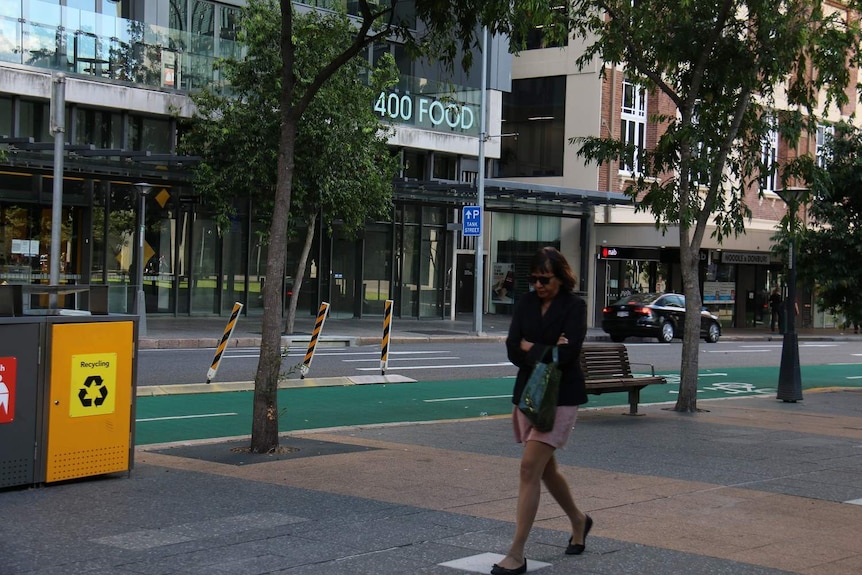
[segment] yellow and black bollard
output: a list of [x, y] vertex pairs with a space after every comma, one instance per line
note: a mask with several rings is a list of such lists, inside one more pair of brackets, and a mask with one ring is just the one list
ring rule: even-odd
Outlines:
[[326, 302], [321, 302], [318, 313], [314, 329], [303, 362], [300, 367], [300, 378], [304, 379], [310, 368], [318, 338], [323, 328], [328, 312], [330, 304]]
[[208, 371], [206, 383], [209, 384], [216, 375], [223, 353], [229, 341], [236, 324], [238, 316], [244, 305], [239, 302], [235, 302], [231, 315], [220, 342], [216, 350], [211, 366]]
[[384, 375], [388, 366], [389, 347], [390, 341], [391, 319], [393, 300], [385, 300], [384, 322], [383, 335], [381, 342], [381, 360], [380, 364], [381, 368], [381, 374]]

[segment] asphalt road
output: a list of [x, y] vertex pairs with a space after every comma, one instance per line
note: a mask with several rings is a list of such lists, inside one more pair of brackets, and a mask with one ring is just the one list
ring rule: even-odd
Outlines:
[[[419, 343], [392, 346], [386, 373], [424, 380], [448, 380], [487, 377], [505, 377], [514, 375], [514, 368], [507, 360], [503, 344], [482, 342], [459, 342], [455, 343]], [[139, 351], [138, 386], [174, 384], [203, 383], [213, 359], [214, 349], [156, 349]], [[701, 343], [699, 350], [699, 365], [701, 369], [732, 367], [754, 367], [779, 366], [783, 342], [777, 339], [773, 341], [729, 341], [712, 344]], [[380, 352], [376, 346], [317, 347], [308, 377], [327, 377], [380, 374]], [[834, 363], [862, 363], [862, 345], [852, 341], [802, 341], [799, 345], [801, 365], [826, 365]], [[679, 370], [682, 347], [680, 341], [669, 344], [627, 342], [631, 362], [653, 364], [657, 371]], [[258, 359], [258, 348], [231, 348], [224, 353], [213, 382], [253, 381]], [[306, 347], [293, 347], [283, 362], [282, 373], [289, 379], [299, 379], [298, 364], [302, 363]]]

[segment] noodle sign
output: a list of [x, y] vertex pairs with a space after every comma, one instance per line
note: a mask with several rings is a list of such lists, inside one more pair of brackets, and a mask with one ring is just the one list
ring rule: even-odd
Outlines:
[[10, 423], [14, 420], [16, 372], [17, 361], [15, 357], [0, 357], [0, 424], [6, 423]]

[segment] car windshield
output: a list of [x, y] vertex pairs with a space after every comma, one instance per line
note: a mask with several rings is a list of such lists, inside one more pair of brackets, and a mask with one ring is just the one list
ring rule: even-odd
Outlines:
[[616, 301], [613, 305], [638, 304], [651, 304], [662, 294], [648, 293], [636, 293], [629, 296], [627, 296]]

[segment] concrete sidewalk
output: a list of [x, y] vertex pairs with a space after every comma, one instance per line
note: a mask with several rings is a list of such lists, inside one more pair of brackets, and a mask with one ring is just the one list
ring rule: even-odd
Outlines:
[[[507, 416], [466, 420], [328, 429], [283, 435], [281, 453], [249, 455], [247, 437], [136, 448], [133, 472], [59, 483], [40, 488], [0, 490], [0, 575], [264, 574], [374, 575], [486, 573], [505, 552], [513, 533], [521, 447], [513, 442]], [[804, 401], [787, 404], [768, 397], [699, 402], [702, 414], [678, 414], [658, 405], [640, 406], [644, 417], [624, 417], [621, 408], [583, 409], [568, 447], [556, 455], [579, 503], [596, 520], [583, 556], [563, 555], [568, 536], [565, 518], [546, 493], [527, 550], [530, 573], [564, 574], [757, 575], [796, 573], [808, 575], [859, 575], [862, 564], [862, 390], [807, 391]], [[152, 318], [143, 345], [215, 347], [226, 320], [218, 318]], [[470, 320], [393, 320], [393, 338], [451, 340], [475, 338]], [[379, 343], [380, 320], [329, 320], [324, 328], [336, 344]], [[259, 319], [240, 318], [231, 345], [259, 345]], [[503, 339], [508, 318], [485, 318], [485, 338]], [[801, 333], [803, 339], [861, 339], [834, 329]], [[724, 337], [766, 340], [775, 336], [764, 331], [744, 330]], [[310, 321], [296, 326], [306, 339], [312, 326]], [[604, 334], [593, 328], [587, 338], [602, 338]]]
[[[376, 575], [486, 573], [506, 550], [513, 532], [520, 447], [513, 443], [508, 417], [326, 430], [283, 436], [284, 454], [249, 455], [246, 440], [140, 447], [132, 473], [0, 493], [0, 571], [3, 575], [278, 574], [326, 575], [355, 574]], [[583, 410], [569, 444], [557, 457], [580, 505], [596, 520], [583, 556], [563, 555], [568, 536], [565, 518], [546, 493], [527, 550], [530, 573], [563, 574], [759, 575], [789, 573], [812, 575], [858, 575], [862, 568], [862, 396], [858, 390], [807, 393], [804, 401], [793, 404], [762, 398], [701, 402], [704, 413], [681, 415], [656, 406], [644, 406], [645, 417], [624, 417], [619, 409]]]

